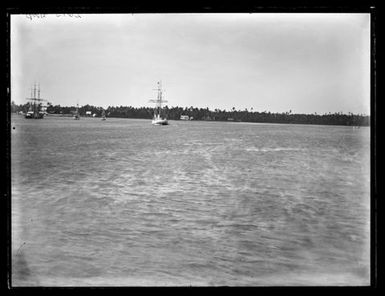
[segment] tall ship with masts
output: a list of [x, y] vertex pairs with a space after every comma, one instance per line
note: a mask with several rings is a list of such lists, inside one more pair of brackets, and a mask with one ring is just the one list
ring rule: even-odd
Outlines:
[[106, 116], [104, 108], [102, 111], [102, 116], [101, 120], [104, 121], [106, 120]]
[[163, 99], [163, 94], [164, 90], [162, 90], [162, 85], [160, 80], [157, 84], [158, 85], [157, 92], [157, 99], [153, 100], [150, 100], [150, 102], [155, 103], [154, 114], [152, 122], [153, 125], [168, 125], [168, 121], [165, 114], [164, 115], [164, 111], [162, 108], [162, 104], [167, 102], [167, 101]]
[[46, 100], [41, 98], [40, 95], [40, 86], [39, 84], [37, 88], [35, 83], [33, 88], [31, 88], [31, 97], [26, 99], [30, 101], [29, 104], [29, 109], [25, 115], [25, 118], [30, 119], [43, 119], [46, 113], [42, 109], [43, 107], [41, 102]]
[[74, 112], [73, 118], [76, 120], [79, 120], [80, 119], [79, 106], [77, 103], [75, 114]]

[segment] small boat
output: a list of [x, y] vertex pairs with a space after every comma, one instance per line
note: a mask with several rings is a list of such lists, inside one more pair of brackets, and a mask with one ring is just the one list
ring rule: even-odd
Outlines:
[[155, 114], [153, 119], [152, 122], [153, 125], [168, 125], [168, 120], [164, 118], [161, 118], [159, 114]]
[[191, 120], [189, 116], [187, 115], [181, 115], [180, 118], [180, 120]]
[[34, 112], [31, 107], [31, 105], [28, 111], [25, 115], [25, 118], [29, 119], [34, 118]]
[[156, 84], [158, 84], [158, 88], [156, 89], [158, 93], [157, 98], [156, 100], [150, 100], [150, 102], [155, 103], [154, 114], [152, 122], [153, 125], [167, 125], [169, 124], [167, 119], [162, 108], [162, 103], [168, 102], [167, 101], [163, 99], [163, 92], [161, 84], [161, 81], [160, 81]]
[[[29, 105], [29, 109], [25, 115], [25, 118], [30, 119], [43, 119], [46, 113], [42, 110], [42, 103], [39, 102], [45, 101], [47, 101], [41, 98], [40, 97], [40, 84], [36, 89], [36, 84], [34, 84], [34, 86], [31, 90], [31, 97], [26, 99], [30, 101]], [[37, 92], [37, 97], [36, 95]]]

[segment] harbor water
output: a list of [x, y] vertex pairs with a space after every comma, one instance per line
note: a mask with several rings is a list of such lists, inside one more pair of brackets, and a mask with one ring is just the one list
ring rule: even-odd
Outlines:
[[83, 118], [47, 117], [38, 121], [13, 114], [11, 123], [12, 249], [12, 286], [247, 286], [368, 285], [370, 276], [370, 131], [368, 127], [331, 126], [195, 121], [170, 121], [170, 126], [151, 126], [151, 120], [107, 118], [106, 122], [98, 118]]

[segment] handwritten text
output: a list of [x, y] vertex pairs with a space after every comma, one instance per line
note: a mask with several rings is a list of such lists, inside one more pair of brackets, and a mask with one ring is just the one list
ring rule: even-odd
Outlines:
[[[27, 13], [26, 18], [30, 20], [37, 19], [42, 19], [47, 17], [47, 15], [45, 14], [28, 14]], [[75, 18], [81, 18], [81, 15], [77, 14], [53, 14], [58, 18], [62, 18], [66, 17]]]

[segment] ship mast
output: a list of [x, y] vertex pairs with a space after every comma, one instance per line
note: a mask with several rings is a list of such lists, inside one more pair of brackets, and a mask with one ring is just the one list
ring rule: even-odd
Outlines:
[[162, 96], [161, 81], [159, 81], [158, 84], [158, 103], [159, 101], [158, 106], [158, 115], [160, 116], [161, 107], [162, 103]]
[[33, 107], [34, 117], [37, 118], [36, 98], [36, 82], [34, 85], [34, 95], [33, 97], [34, 103]]
[[33, 87], [34, 93], [33, 98], [36, 99], [36, 83], [34, 83], [34, 89]]
[[41, 99], [40, 98], [40, 83], [38, 83], [37, 93], [38, 93], [37, 103], [38, 101], [37, 106], [36, 114], [37, 118], [39, 116], [39, 112], [40, 106], [39, 107]]
[[27, 111], [33, 111], [34, 113], [34, 108], [32, 103], [33, 95], [33, 87], [31, 87], [31, 92], [30, 97], [29, 101], [30, 99], [29, 106], [29, 110]]

